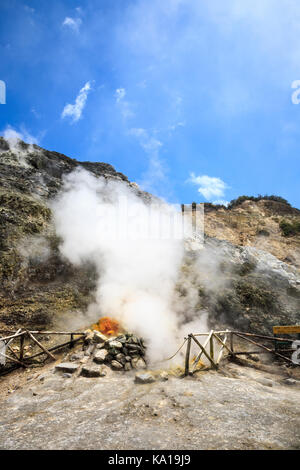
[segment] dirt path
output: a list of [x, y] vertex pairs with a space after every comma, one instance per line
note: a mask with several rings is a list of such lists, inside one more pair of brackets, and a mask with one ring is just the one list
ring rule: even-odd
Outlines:
[[167, 381], [143, 385], [134, 384], [134, 374], [113, 372], [102, 378], [67, 378], [53, 372], [53, 366], [49, 366], [39, 377], [35, 377], [7, 397], [2, 396], [0, 426], [0, 449], [300, 449], [300, 381], [288, 386], [282, 377], [235, 364], [228, 364], [219, 372], [200, 372], [197, 377], [183, 379], [172, 377]]

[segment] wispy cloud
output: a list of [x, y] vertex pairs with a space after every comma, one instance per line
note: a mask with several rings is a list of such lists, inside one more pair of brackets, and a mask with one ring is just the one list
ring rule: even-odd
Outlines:
[[[197, 176], [193, 173], [191, 173], [188, 182], [198, 186], [198, 191], [206, 200], [210, 200], [214, 198], [223, 198], [225, 193], [226, 189], [230, 187], [221, 179], [217, 177], [212, 177], [205, 175], [201, 175]], [[214, 203], [220, 203], [220, 201], [214, 201]], [[225, 200], [221, 203], [226, 202]]]
[[136, 138], [142, 148], [148, 154], [148, 165], [147, 169], [142, 176], [141, 180], [139, 181], [139, 185], [145, 190], [154, 192], [158, 195], [163, 195], [167, 181], [167, 170], [163, 162], [160, 157], [159, 153], [163, 143], [144, 128], [131, 128], [128, 133], [130, 135]]
[[141, 146], [145, 151], [149, 153], [158, 152], [160, 147], [163, 145], [161, 141], [154, 137], [150, 135], [149, 134], [147, 130], [142, 128], [133, 128], [129, 130], [129, 135], [131, 135], [137, 138]]
[[84, 108], [86, 104], [88, 94], [91, 89], [91, 84], [92, 83], [88, 82], [84, 85], [84, 87], [80, 89], [79, 93], [76, 98], [74, 104], [66, 104], [62, 112], [61, 117], [61, 118], [70, 117], [73, 123], [79, 120], [82, 114]]
[[125, 100], [126, 92], [125, 88], [120, 88], [116, 89], [115, 94], [116, 103], [120, 110], [121, 114], [124, 119], [128, 119], [129, 118], [134, 117], [134, 113], [132, 109], [132, 104], [128, 102], [130, 101]]
[[62, 25], [66, 27], [68, 27], [72, 30], [78, 33], [79, 31], [79, 29], [82, 23], [82, 20], [79, 18], [66, 17], [63, 22]]

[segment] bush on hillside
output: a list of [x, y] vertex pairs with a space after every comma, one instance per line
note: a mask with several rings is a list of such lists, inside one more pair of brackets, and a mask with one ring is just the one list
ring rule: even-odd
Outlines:
[[229, 209], [233, 208], [240, 205], [245, 201], [248, 200], [258, 202], [256, 201], [264, 200], [268, 200], [277, 202], [290, 206], [290, 203], [285, 199], [279, 196], [274, 195], [270, 195], [270, 196], [266, 195], [262, 196], [263, 195], [258, 195], [257, 197], [253, 196], [248, 196], [244, 195], [242, 196], [241, 196], [236, 199], [231, 200], [228, 206]]
[[299, 234], [300, 234], [300, 221], [293, 221], [289, 222], [283, 219], [280, 223], [279, 226], [282, 232], [283, 236], [287, 237], [292, 236]]

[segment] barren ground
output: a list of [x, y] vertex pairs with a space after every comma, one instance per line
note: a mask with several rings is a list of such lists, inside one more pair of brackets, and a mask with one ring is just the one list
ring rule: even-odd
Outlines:
[[[110, 372], [106, 377], [98, 378], [73, 377], [67, 378], [54, 371], [54, 367], [51, 363], [43, 369], [26, 372], [16, 372], [0, 379], [1, 394], [0, 449], [300, 449], [300, 392], [299, 369], [289, 370], [284, 367], [265, 366], [263, 370], [224, 362], [219, 371], [198, 372], [197, 376], [185, 378], [170, 377], [168, 381], [142, 385], [134, 384], [134, 373]], [[286, 385], [286, 378], [291, 374], [299, 380], [292, 385]]]

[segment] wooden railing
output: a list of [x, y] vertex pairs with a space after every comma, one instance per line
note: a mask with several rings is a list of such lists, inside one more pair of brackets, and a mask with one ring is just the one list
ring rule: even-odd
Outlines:
[[[277, 344], [281, 342], [293, 344], [294, 340], [290, 339], [243, 332], [226, 330], [224, 331], [216, 331], [212, 330], [208, 333], [190, 334], [186, 337], [187, 343], [185, 361], [185, 375], [188, 375], [194, 372], [202, 356], [205, 356], [212, 368], [217, 369], [224, 352], [227, 351], [230, 357], [234, 357], [240, 355], [262, 354], [271, 353], [287, 362], [296, 365], [291, 358], [284, 355], [294, 351], [294, 348], [289, 348], [278, 351]], [[234, 345], [234, 337], [241, 339], [248, 343], [255, 346], [257, 350], [244, 350], [246, 351], [237, 350]], [[190, 358], [192, 341], [198, 346], [200, 350], [196, 357], [191, 362]], [[273, 348], [261, 343], [262, 340], [269, 343], [270, 342], [275, 344]], [[201, 336], [207, 337], [203, 344], [196, 338]], [[216, 343], [218, 346], [218, 352], [216, 356]]]
[[[0, 336], [0, 364], [7, 366], [7, 363], [12, 363], [16, 366], [20, 366], [26, 368], [32, 360], [40, 356], [44, 355], [54, 361], [56, 358], [53, 354], [53, 352], [68, 346], [71, 347], [81, 339], [85, 337], [86, 333], [82, 332], [56, 331], [42, 331], [38, 330], [32, 331], [20, 329], [14, 333], [11, 333], [5, 336]], [[42, 337], [45, 336], [50, 336], [54, 335], [61, 336], [65, 335], [71, 338], [66, 342], [57, 344], [49, 348], [43, 343], [43, 339], [36, 337]], [[27, 355], [24, 350], [31, 346], [31, 347], [36, 346], [40, 351], [30, 355]]]

